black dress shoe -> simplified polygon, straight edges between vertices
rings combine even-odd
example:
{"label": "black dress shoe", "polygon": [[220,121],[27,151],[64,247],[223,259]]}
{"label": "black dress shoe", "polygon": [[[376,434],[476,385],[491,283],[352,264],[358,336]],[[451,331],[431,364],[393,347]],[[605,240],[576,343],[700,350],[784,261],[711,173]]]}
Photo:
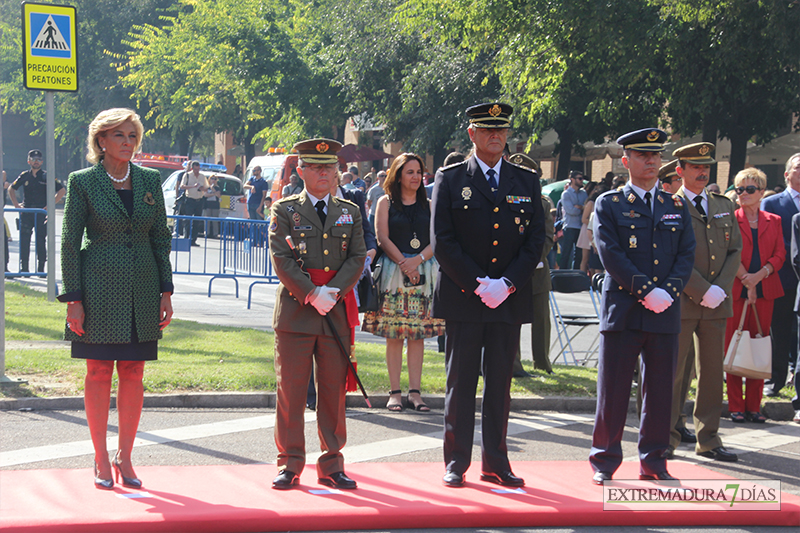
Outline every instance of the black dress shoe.
{"label": "black dress shoe", "polygon": [[674,449],[672,446],[668,446],[666,450],[662,453],[662,457],[666,460],[673,460],[674,458]]}
{"label": "black dress shoe", "polygon": [[272,482],[272,488],[279,490],[287,490],[298,484],[299,484],[299,476],[293,472],[286,470],[282,470],[278,475]]}
{"label": "black dress shoe", "polygon": [[597,485],[603,485],[604,482],[612,480],[612,473],[600,471],[594,473],[592,478],[592,482]]}
{"label": "black dress shoe", "polygon": [[667,471],[666,471],[655,474],[640,474],[639,477],[640,480],[666,481],[678,481],[678,479],[669,474]]}
{"label": "black dress shoe", "polygon": [[697,441],[696,435],[686,427],[681,427],[678,431],[680,434],[680,443],[696,443]]}
{"label": "black dress shoe", "polygon": [[465,483],[464,476],[463,474],[460,474],[454,471],[448,470],[443,477],[442,481],[445,486],[452,487],[463,487]]}
{"label": "black dress shoe", "polygon": [[480,478],[482,480],[504,486],[517,487],[521,487],[525,485],[524,479],[514,475],[510,470],[498,473],[482,472]]}
{"label": "black dress shoe", "polygon": [[734,453],[727,451],[724,447],[720,446],[709,451],[702,452],[698,452],[698,455],[709,458],[719,461],[726,462],[735,462],[738,460],[738,456]]}
{"label": "black dress shoe", "polygon": [[517,370],[519,371],[514,371],[512,375],[515,378],[523,378],[532,377],[533,375],[524,370]]}
{"label": "black dress shoe", "polygon": [[337,472],[325,477],[318,478],[318,483],[337,489],[357,489],[357,483],[342,472]]}

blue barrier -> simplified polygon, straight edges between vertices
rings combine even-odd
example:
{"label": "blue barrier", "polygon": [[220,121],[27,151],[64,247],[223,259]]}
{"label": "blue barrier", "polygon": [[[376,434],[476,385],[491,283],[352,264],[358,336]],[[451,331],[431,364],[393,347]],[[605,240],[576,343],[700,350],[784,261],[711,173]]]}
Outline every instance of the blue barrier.
{"label": "blue barrier", "polygon": [[[36,271],[39,261],[40,245],[44,248],[40,251],[46,256],[46,243],[47,235],[45,223],[47,219],[47,210],[40,208],[5,208],[4,213],[20,213],[15,220],[17,230],[19,230],[19,237],[16,242],[16,246],[19,257],[17,264],[17,272],[5,270],[5,278],[30,277],[46,278],[46,271]],[[24,239],[28,244],[28,266],[34,265],[34,271],[22,271],[23,257],[21,250]],[[3,228],[5,240],[6,264],[9,264],[9,251],[13,244],[9,244],[7,223],[5,219]],[[29,262],[31,253],[33,251],[33,263]]]}
{"label": "blue barrier", "polygon": [[[211,276],[207,292],[210,298],[213,281],[217,279],[232,279],[235,284],[235,296],[239,297],[238,278],[260,278],[250,283],[247,308],[250,308],[253,284],[277,284],[279,280],[273,271],[269,255],[267,235],[268,221],[261,220],[205,217],[178,215],[168,215],[168,224],[173,227],[173,234],[171,258],[173,273],[187,275],[202,275]],[[217,223],[219,227],[218,235],[214,238],[209,236],[209,229],[216,229]],[[198,232],[197,245],[192,247],[192,231]]]}

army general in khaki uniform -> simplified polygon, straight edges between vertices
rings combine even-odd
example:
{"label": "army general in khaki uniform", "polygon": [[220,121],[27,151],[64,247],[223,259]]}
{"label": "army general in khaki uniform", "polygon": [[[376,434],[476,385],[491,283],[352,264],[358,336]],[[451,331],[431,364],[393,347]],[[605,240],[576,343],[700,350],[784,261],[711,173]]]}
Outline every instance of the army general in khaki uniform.
{"label": "army general in khaki uniform", "polygon": [[731,292],[734,279],[740,263],[742,240],[733,202],[725,196],[708,192],[705,187],[708,182],[710,165],[717,163],[712,157],[715,147],[712,143],[697,143],[676,149],[672,154],[679,159],[677,171],[684,183],[677,194],[687,200],[697,244],[692,275],[681,296],[681,326],[678,361],[673,390],[670,447],[666,454],[669,459],[681,440],[681,434],[676,428],[686,399],[687,381],[691,369],[690,352],[694,342],[697,388],[694,415],[697,442],[695,448],[697,454],[721,461],[737,461],[737,456],[725,449],[718,434],[723,398],[723,375],[724,341],[727,318],[733,315]]}
{"label": "army general in khaki uniform", "polygon": [[[279,473],[271,485],[276,489],[289,489],[298,483],[305,464],[304,415],[307,391],[313,363],[316,367],[318,397],[316,413],[322,454],[317,461],[318,483],[339,489],[355,489],[357,483],[345,475],[341,451],[346,441],[345,412],[345,390],[347,362],[324,315],[330,317],[340,337],[348,346],[352,327],[359,322],[352,291],[363,269],[366,253],[360,211],[356,204],[330,195],[331,186],[338,177],[338,152],[342,144],[330,139],[312,139],[295,145],[292,150],[299,153],[298,173],[305,182],[305,190],[273,204],[269,228],[269,248],[275,272],[279,279],[273,321],[275,333],[275,364],[277,383],[275,439],[279,454],[277,462]],[[293,251],[286,238],[291,236]]]}

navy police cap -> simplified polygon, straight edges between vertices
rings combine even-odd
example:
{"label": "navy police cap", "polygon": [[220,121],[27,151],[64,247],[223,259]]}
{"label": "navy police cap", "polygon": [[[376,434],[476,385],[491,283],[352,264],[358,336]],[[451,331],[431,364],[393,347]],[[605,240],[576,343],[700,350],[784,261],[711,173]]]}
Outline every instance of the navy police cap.
{"label": "navy police cap", "polygon": [[624,147],[624,149],[648,152],[663,152],[665,149],[664,145],[667,139],[667,133],[657,128],[647,128],[627,133],[619,137],[616,142]]}

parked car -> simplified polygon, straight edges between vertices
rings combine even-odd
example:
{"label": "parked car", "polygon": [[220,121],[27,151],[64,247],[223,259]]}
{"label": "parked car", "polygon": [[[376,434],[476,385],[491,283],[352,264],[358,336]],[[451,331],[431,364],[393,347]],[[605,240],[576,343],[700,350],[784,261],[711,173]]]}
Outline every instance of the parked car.
{"label": "parked car", "polygon": [[170,177],[172,173],[185,167],[187,161],[187,157],[174,155],[165,155],[146,153],[139,153],[132,160],[133,163],[141,166],[158,170],[161,174],[161,180],[162,184]]}
{"label": "parked car", "polygon": [[[207,178],[214,175],[218,178],[217,185],[221,187],[220,209],[219,218],[247,218],[246,199],[241,180],[235,176],[201,170],[200,173]],[[173,214],[179,180],[183,177],[185,170],[180,170],[172,173],[162,185],[166,211],[169,216]]]}

